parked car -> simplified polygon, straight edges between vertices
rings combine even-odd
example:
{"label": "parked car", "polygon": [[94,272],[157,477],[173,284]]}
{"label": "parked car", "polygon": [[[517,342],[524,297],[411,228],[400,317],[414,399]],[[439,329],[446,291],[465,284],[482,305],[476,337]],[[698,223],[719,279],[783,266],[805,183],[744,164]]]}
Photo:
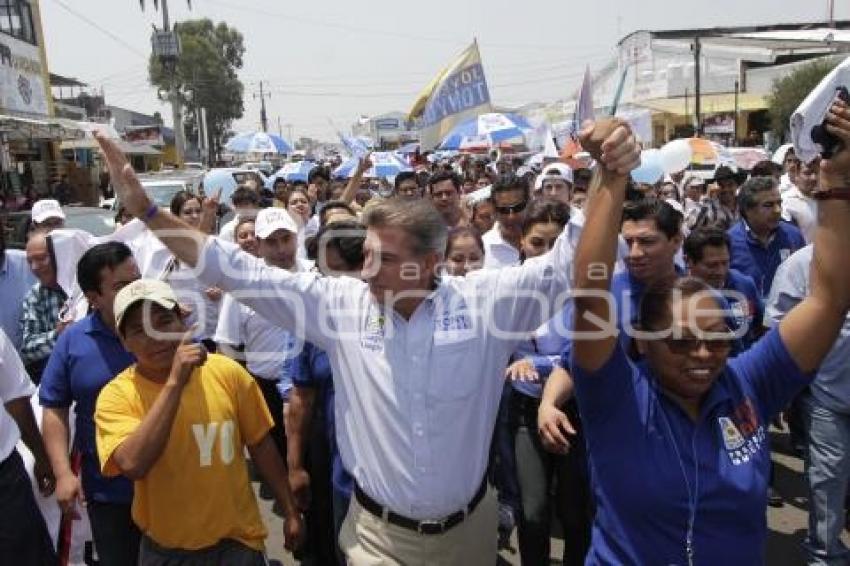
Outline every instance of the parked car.
{"label": "parked car", "polygon": [[[154,177],[145,176],[140,179],[143,187],[148,195],[155,203],[161,207],[168,208],[174,195],[181,191],[188,191],[194,194],[198,192],[192,183],[180,178],[158,179]],[[112,200],[110,210],[117,211],[120,206],[120,203],[117,198]]]}
{"label": "parked car", "polygon": [[214,196],[219,189],[222,189],[221,197],[219,202],[229,207],[231,204],[230,197],[239,184],[244,183],[250,179],[254,181],[259,189],[264,188],[267,177],[261,171],[239,168],[219,168],[210,170],[204,177],[203,182],[204,191],[207,196]]}
{"label": "parked car", "polygon": [[[115,230],[114,212],[95,207],[83,207],[67,206],[62,208],[66,216],[65,224],[66,228],[83,230],[95,236],[102,236],[110,234]],[[7,249],[22,249],[26,246],[27,235],[32,225],[30,211],[18,211],[0,215],[0,219],[4,232]]]}

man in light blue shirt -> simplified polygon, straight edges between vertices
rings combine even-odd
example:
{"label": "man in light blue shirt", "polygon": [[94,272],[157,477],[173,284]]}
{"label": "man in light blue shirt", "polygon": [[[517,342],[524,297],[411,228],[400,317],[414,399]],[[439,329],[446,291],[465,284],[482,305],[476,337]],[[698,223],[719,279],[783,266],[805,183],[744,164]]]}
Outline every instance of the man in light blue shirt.
{"label": "man in light blue shirt", "polygon": [[19,250],[7,250],[5,246],[4,230],[0,226],[0,287],[3,291],[3,299],[0,303],[0,327],[10,340],[15,350],[19,352],[22,341],[22,336],[20,324],[23,300],[36,281],[27,264],[25,254]]}
{"label": "man in light blue shirt", "polygon": [[[808,391],[800,399],[807,436],[806,473],[810,491],[809,504],[809,532],[804,544],[809,565],[829,565],[848,564],[850,552],[840,539],[844,526],[844,505],[850,473],[850,401],[850,317],[847,318],[837,340],[822,364]],[[769,327],[776,326],[783,317],[809,294],[810,269],[813,247],[809,245],[794,254],[778,268],[767,303],[764,325]]]}

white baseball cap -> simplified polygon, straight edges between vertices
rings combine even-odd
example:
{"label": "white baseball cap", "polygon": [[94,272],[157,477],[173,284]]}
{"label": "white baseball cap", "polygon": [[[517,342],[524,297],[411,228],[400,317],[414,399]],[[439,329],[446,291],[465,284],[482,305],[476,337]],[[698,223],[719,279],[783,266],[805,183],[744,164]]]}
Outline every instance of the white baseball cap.
{"label": "white baseball cap", "polygon": [[572,168],[563,163],[553,163],[546,166],[542,171],[541,176],[545,182],[546,177],[555,177],[560,178],[568,183],[572,184],[574,178]]}
{"label": "white baseball cap", "polygon": [[773,162],[778,165],[783,165],[786,156],[788,152],[794,150],[793,144],[782,144],[774,153],[772,157]]}
{"label": "white baseball cap", "polygon": [[116,327],[120,328],[122,319],[129,308],[140,301],[150,301],[168,310],[174,309],[179,304],[171,287],[163,281],[154,279],[139,279],[122,288],[115,297],[113,305]]}
{"label": "white baseball cap", "polygon": [[285,209],[272,207],[260,210],[255,221],[255,234],[257,238],[264,239],[268,238],[274,232],[281,229],[297,234],[298,228],[293,218]]}
{"label": "white baseball cap", "polygon": [[34,203],[32,207],[31,214],[33,222],[39,224],[50,218],[54,218],[65,219],[66,217],[59,202],[53,199],[43,199]]}

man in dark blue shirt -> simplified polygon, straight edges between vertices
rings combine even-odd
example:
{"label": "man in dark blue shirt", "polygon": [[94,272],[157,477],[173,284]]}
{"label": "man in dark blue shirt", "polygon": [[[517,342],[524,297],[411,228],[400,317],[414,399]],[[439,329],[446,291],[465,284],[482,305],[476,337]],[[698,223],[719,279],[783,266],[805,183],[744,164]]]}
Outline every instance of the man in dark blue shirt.
{"label": "man in dark blue shirt", "polygon": [[764,315],[764,303],[754,283],[750,277],[730,268],[730,244],[728,235],[720,228],[707,227],[694,230],[686,238],[683,248],[689,275],[701,279],[715,289],[731,292],[722,294],[729,306],[732,329],[746,329],[737,342],[738,351],[748,349],[762,335],[762,322]]}
{"label": "man in dark blue shirt", "polygon": [[731,267],[752,278],[763,299],[769,293],[773,278],[779,265],[795,251],[805,246],[804,239],[799,229],[790,223],[781,220],[781,199],[778,187],[772,177],[753,177],[742,185],[738,197],[741,218],[728,232],[731,244]]}
{"label": "man in dark blue shirt", "polygon": [[[64,513],[72,512],[76,499],[85,500],[100,565],[104,566],[134,564],[138,557],[139,533],[131,518],[132,482],[123,477],[107,478],[101,475],[96,448],[93,416],[97,398],[102,388],[118,374],[134,362],[133,356],[124,348],[115,332],[113,310],[113,299],[120,289],[141,276],[128,246],[116,241],[95,246],[82,255],[77,268],[78,282],[92,309],[90,314],[70,327],[60,336],[46,366],[39,393],[40,402],[44,409],[42,426],[45,443],[57,480],[56,497]],[[80,477],[72,467],[69,458],[69,408],[75,404],[76,424],[73,449],[81,456]]]}

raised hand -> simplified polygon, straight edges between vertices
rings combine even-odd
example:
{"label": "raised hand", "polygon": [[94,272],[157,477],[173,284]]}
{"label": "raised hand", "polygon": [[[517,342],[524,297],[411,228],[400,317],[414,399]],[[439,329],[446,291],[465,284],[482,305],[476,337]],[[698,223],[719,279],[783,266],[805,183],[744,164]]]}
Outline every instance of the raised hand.
{"label": "raised hand", "polygon": [[824,189],[843,189],[850,186],[850,107],[843,101],[839,99],[832,104],[826,116],[826,127],[827,131],[840,139],[842,146],[830,159],[822,159],[820,163],[820,183]]}
{"label": "raised hand", "polygon": [[205,363],[207,355],[207,350],[202,344],[193,342],[193,334],[197,325],[193,325],[183,336],[174,356],[171,370],[168,381],[174,384],[181,386],[185,385],[195,368],[199,367]]}
{"label": "raised hand", "polygon": [[357,172],[358,176],[364,175],[368,170],[372,168],[374,164],[371,159],[372,152],[370,150],[363,158],[359,160],[357,168]]}
{"label": "raised hand", "polygon": [[606,172],[624,176],[640,165],[640,148],[627,122],[618,118],[606,118],[594,122],[588,121],[584,123],[579,135],[581,145],[602,167]]}
{"label": "raised hand", "polygon": [[109,170],[112,183],[117,198],[130,214],[138,218],[142,218],[152,203],[145,192],[135,172],[124,154],[114,140],[108,138],[98,131],[93,134],[103,153]]}

